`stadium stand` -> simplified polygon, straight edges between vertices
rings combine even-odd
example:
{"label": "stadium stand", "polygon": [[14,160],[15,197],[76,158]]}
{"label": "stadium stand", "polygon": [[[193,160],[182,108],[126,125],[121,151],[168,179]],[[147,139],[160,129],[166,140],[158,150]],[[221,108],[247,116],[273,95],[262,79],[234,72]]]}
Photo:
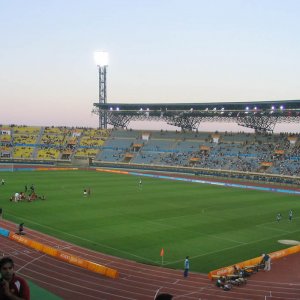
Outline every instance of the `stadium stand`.
{"label": "stadium stand", "polygon": [[[235,178],[249,178],[255,180],[264,177],[269,181],[291,183],[300,182],[296,177],[300,175],[300,143],[298,134],[282,133],[278,134],[262,133],[204,132],[156,131],[115,130],[84,128],[53,127],[37,127],[9,125],[0,125],[0,153],[2,159],[61,160],[70,161],[74,158],[92,158],[98,166],[100,162],[109,163],[122,163],[139,166],[154,165],[162,168],[171,167],[182,167],[189,168],[189,172],[205,175],[220,176]],[[294,177],[288,179],[282,176]]]}

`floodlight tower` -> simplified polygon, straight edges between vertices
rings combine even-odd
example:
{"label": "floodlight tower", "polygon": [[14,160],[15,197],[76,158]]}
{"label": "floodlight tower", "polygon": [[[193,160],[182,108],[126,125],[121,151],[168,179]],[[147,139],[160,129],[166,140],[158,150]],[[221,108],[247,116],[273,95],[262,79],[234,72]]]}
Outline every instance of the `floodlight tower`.
{"label": "floodlight tower", "polygon": [[[99,104],[108,102],[107,101],[107,97],[106,80],[106,74],[108,63],[109,57],[108,52],[100,51],[94,52],[94,56],[95,62],[98,68],[99,74]],[[107,117],[106,112],[99,110],[99,128],[102,129],[106,129],[107,127]]]}

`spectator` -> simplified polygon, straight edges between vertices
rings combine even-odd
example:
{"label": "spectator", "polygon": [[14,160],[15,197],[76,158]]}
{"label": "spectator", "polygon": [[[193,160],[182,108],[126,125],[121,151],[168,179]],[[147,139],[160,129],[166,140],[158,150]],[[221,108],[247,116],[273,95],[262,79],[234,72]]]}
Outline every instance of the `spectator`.
{"label": "spectator", "polygon": [[218,278],[216,282],[216,286],[226,291],[227,291],[231,289],[231,285],[226,282],[226,279],[223,275],[222,277]]}
{"label": "spectator", "polygon": [[22,278],[16,275],[14,271],[14,264],[13,260],[9,257],[3,257],[0,261],[0,272],[1,276],[0,291],[0,299],[7,300],[30,300],[30,290],[28,285],[26,281]]}
{"label": "spectator", "polygon": [[173,299],[173,296],[172,295],[167,293],[162,293],[164,294],[160,294],[155,297],[155,300],[169,300]]}

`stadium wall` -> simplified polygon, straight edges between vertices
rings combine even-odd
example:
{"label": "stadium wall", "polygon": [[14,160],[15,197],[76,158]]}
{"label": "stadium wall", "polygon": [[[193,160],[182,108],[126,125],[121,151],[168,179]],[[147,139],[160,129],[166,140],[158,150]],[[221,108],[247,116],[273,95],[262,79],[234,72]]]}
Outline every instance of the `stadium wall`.
{"label": "stadium wall", "polygon": [[174,166],[152,165],[132,164],[122,163],[102,162],[98,161],[94,161],[91,165],[92,167],[96,167],[128,170],[149,171],[160,172],[179,173],[193,175],[203,177],[228,180],[235,181],[243,181],[256,182],[262,183],[262,181],[266,184],[270,183],[278,185],[289,186],[299,186],[300,182],[300,177],[292,176],[281,175],[261,173],[247,172],[224,170],[208,169],[202,168],[186,167]]}

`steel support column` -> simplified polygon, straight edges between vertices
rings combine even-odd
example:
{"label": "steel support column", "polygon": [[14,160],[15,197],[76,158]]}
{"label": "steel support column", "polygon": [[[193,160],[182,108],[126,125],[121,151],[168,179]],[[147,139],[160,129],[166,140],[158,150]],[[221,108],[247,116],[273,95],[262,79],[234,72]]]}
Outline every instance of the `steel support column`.
{"label": "steel support column", "polygon": [[163,117],[167,120],[167,124],[174,126],[179,127],[184,131],[188,131],[197,130],[201,121],[201,117],[198,117],[192,116],[189,114],[184,114],[183,112],[183,114],[176,116],[167,116]]}
{"label": "steel support column", "polygon": [[278,116],[264,115],[247,115],[249,116],[237,117],[237,122],[239,126],[241,126],[255,129],[256,132],[270,132],[272,133],[277,122],[278,118]]}
{"label": "steel support column", "polygon": [[[100,108],[100,104],[107,103],[107,98],[106,79],[106,71],[107,67],[105,66],[98,66],[99,74],[99,106]],[[99,109],[99,128],[102,129],[106,129],[107,127],[107,112]]]}

